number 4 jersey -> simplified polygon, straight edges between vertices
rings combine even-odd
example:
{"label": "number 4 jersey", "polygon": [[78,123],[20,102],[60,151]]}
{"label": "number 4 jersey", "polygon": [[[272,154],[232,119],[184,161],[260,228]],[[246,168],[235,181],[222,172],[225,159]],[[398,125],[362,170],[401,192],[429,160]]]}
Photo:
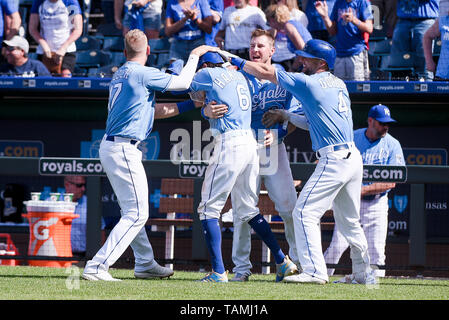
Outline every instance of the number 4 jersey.
{"label": "number 4 jersey", "polygon": [[247,81],[243,74],[235,70],[218,67],[213,68],[204,68],[197,72],[190,87],[192,91],[206,91],[206,104],[214,100],[218,104],[226,104],[228,107],[228,112],[222,118],[216,119],[209,119],[211,132],[214,136],[221,133],[232,130],[247,130],[251,129],[251,100],[250,89]]}

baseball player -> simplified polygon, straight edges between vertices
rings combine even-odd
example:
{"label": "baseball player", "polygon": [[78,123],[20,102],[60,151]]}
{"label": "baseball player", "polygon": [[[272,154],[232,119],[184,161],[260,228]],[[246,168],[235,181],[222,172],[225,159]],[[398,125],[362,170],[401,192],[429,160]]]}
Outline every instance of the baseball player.
{"label": "baseball player", "polygon": [[[87,262],[82,275],[84,279],[90,280],[119,281],[110,275],[108,270],[131,244],[135,258],[134,274],[137,278],[168,277],[173,274],[173,270],[161,266],[155,261],[152,247],[149,241],[144,227],[149,215],[148,186],[145,171],[141,161],[142,157],[141,151],[137,148],[138,144],[150,134],[154,119],[154,113],[155,91],[176,90],[185,90],[189,87],[195,72],[199,57],[208,50],[216,50],[207,46],[202,46],[193,50],[185,67],[179,76],[175,76],[164,73],[157,69],[145,67],[150,50],[146,36],[142,31],[135,29],[128,32],[125,37],[125,54],[127,61],[114,75],[110,83],[109,91],[108,116],[106,126],[106,134],[101,142],[99,152],[100,160],[118,200],[121,210],[121,218],[111,232],[104,244],[92,259]],[[177,113],[195,108],[192,101],[185,103],[179,103]]]}
{"label": "baseball player", "polygon": [[[295,240],[292,213],[296,202],[297,196],[283,138],[288,134],[287,128],[278,123],[271,126],[267,135],[266,128],[262,122],[263,113],[271,109],[286,109],[292,112],[302,111],[299,102],[286,90],[267,80],[260,80],[252,75],[244,73],[251,83],[254,90],[252,97],[251,127],[256,135],[260,159],[264,159],[264,155],[269,154],[278,157],[269,163],[264,160],[260,160],[260,173],[257,180],[257,191],[259,195],[262,179],[269,196],[275,204],[275,208],[284,222],[286,239],[289,245],[289,256],[295,264],[299,265]],[[252,265],[250,261],[251,243],[251,226],[234,216],[233,226],[234,226],[232,249],[232,259],[235,265],[233,269],[235,276],[231,281],[247,281],[251,273]],[[249,53],[251,61],[257,61],[271,65],[271,58],[275,51],[273,34],[265,30],[257,29],[252,34]],[[271,171],[264,175],[264,169]],[[272,160],[269,156],[267,160]]]}
{"label": "baseball player", "polygon": [[[360,214],[361,222],[368,244],[368,250],[371,264],[377,277],[385,277],[385,271],[377,268],[385,265],[385,248],[388,226],[388,192],[395,187],[395,183],[363,183],[361,191],[361,201]],[[390,111],[387,106],[379,104],[372,107],[368,114],[368,127],[356,130],[354,133],[354,141],[356,146],[362,154],[363,163],[370,165],[405,165],[403,153],[400,143],[388,133],[390,123],[396,122],[390,115]],[[335,225],[332,241],[324,254],[325,260],[327,264],[337,264],[341,256],[348,247],[348,243],[341,233],[338,229],[338,225]],[[328,274],[333,275],[334,269],[328,268]]]}
{"label": "baseball player", "polygon": [[205,103],[212,101],[227,105],[228,109],[223,117],[216,119],[209,119],[210,128],[214,137],[214,150],[205,173],[198,213],[202,224],[212,263],[212,271],[199,281],[206,282],[228,282],[227,272],[224,267],[221,249],[221,231],[219,223],[219,217],[230,193],[234,213],[239,220],[250,225],[270,249],[276,261],[277,273],[276,277],[281,279],[297,272],[297,267],[281,250],[273,234],[269,225],[259,212],[258,207],[257,179],[259,172],[259,160],[256,147],[257,143],[251,130],[251,93],[246,79],[243,74],[237,71],[231,66],[223,66],[225,61],[219,54],[210,52],[201,57],[199,65],[202,69],[198,71],[193,80],[191,86],[193,92],[205,91]]}
{"label": "baseball player", "polygon": [[[334,48],[325,41],[313,39],[308,41],[303,51],[299,50],[294,53],[301,57],[304,73],[289,73],[265,64],[245,60],[231,55],[231,62],[243,70],[260,78],[270,80],[291,92],[301,103],[308,121],[313,150],[316,151],[318,162],[316,168],[299,195],[293,214],[294,227],[299,259],[303,273],[287,276],[282,280],[286,282],[326,284],[329,280],[321,244],[320,220],[325,211],[333,205],[335,218],[340,227],[340,230],[350,244],[353,267],[353,273],[350,278],[354,283],[375,284],[376,280],[370,267],[366,238],[359,222],[360,194],[363,167],[361,155],[353,143],[353,126],[349,95],[346,86],[342,80],[334,76],[330,71],[334,65],[336,53]],[[288,116],[289,121],[295,124],[295,120],[291,113],[285,112]]]}

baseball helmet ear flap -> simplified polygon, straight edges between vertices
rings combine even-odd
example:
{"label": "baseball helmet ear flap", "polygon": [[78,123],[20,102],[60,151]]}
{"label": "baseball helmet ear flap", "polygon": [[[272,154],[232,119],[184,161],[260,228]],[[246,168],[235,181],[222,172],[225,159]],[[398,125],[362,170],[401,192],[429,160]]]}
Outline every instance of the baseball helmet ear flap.
{"label": "baseball helmet ear flap", "polygon": [[202,64],[207,62],[211,63],[216,64],[224,63],[225,62],[221,55],[216,52],[208,51],[210,52],[207,52],[200,57],[198,62],[197,69],[201,68]]}
{"label": "baseball helmet ear flap", "polygon": [[296,55],[308,58],[314,58],[323,60],[328,64],[329,69],[333,69],[334,67],[336,56],[336,50],[332,45],[325,41],[317,39],[310,39],[306,44],[303,50],[299,50],[295,51]]}

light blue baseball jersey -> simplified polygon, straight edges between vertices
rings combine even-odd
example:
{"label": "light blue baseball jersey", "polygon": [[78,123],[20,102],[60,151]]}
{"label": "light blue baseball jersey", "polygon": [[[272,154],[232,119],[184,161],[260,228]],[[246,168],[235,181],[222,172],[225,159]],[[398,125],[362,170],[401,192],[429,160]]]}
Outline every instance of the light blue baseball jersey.
{"label": "light blue baseball jersey", "polygon": [[[362,128],[354,131],[354,142],[361,154],[364,164],[373,165],[392,165],[401,166],[405,165],[404,155],[399,141],[387,133],[385,137],[379,139],[371,142],[366,136],[366,128]],[[368,185],[372,183],[364,183],[364,185]]]}
{"label": "light blue baseball jersey", "polygon": [[106,126],[106,134],[134,139],[141,141],[146,139],[152,129],[154,117],[155,91],[165,91],[171,80],[172,76],[152,67],[146,67],[136,62],[127,62],[115,72],[109,86],[108,116]]}
{"label": "light blue baseball jersey", "polygon": [[[299,113],[303,113],[301,106],[297,99],[288,91],[280,86],[266,80],[259,80],[254,76],[244,72],[243,73],[251,83],[250,87],[252,90],[251,94],[252,98],[252,112],[251,127],[254,131],[258,140],[264,137],[259,135],[266,128],[262,123],[262,118],[265,112],[271,109],[284,109],[290,112]],[[283,124],[276,124],[268,129],[279,129]]]}
{"label": "light blue baseball jersey", "polygon": [[345,143],[353,141],[353,126],[351,104],[348,91],[344,82],[329,72],[322,72],[309,76],[302,73],[293,73],[280,70],[276,70],[276,76],[279,85],[291,92],[296,99],[301,102],[304,112],[309,123],[309,128],[312,144],[312,149],[316,151],[326,146]]}
{"label": "light blue baseball jersey", "polygon": [[249,86],[247,81],[243,74],[235,70],[218,67],[213,68],[205,68],[198,71],[194,77],[190,88],[194,91],[206,91],[206,102],[215,101],[219,104],[226,104],[228,107],[228,111],[223,117],[216,119],[209,119],[210,127],[214,135],[232,130],[251,130],[251,99]]}

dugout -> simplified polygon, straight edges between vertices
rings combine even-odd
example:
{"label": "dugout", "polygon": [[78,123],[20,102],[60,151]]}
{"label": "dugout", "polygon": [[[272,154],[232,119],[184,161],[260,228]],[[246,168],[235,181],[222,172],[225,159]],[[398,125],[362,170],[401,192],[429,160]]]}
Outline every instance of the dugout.
{"label": "dugout", "polygon": [[[366,125],[367,112],[372,105],[379,103],[389,106],[393,117],[399,121],[390,128],[390,133],[401,142],[409,166],[429,166],[421,171],[417,168],[415,174],[415,184],[407,183],[399,186],[391,192],[391,205],[387,246],[387,265],[393,266],[397,275],[416,271],[416,266],[435,275],[449,274],[449,207],[449,176],[447,172],[447,151],[449,147],[449,84],[441,83],[396,81],[392,82],[373,81],[369,82],[347,82],[351,97],[355,130]],[[48,157],[95,158],[99,139],[105,126],[108,79],[79,78],[65,79],[39,79],[1,78],[0,83],[0,156],[4,156],[0,176],[0,190],[12,183],[24,186],[28,192],[38,190],[47,185],[55,188],[61,184],[62,176],[39,176],[30,158]],[[202,135],[209,126],[196,109],[186,114],[170,119],[156,121],[153,132],[145,146],[145,156],[147,160],[169,160],[171,148],[180,140],[178,133],[186,132],[192,137],[200,137],[202,149],[210,142]],[[88,189],[98,189],[91,196],[99,201],[92,201],[91,206],[102,212],[107,228],[112,228],[119,215],[118,207],[107,179],[88,179]],[[293,169],[298,162],[298,171],[315,160],[307,133],[298,129],[285,140]],[[26,224],[8,222],[0,225],[0,232],[11,233],[24,254],[22,239],[27,244],[28,237]],[[153,171],[149,169],[149,175],[151,214],[157,215],[157,200],[161,177],[151,177]],[[162,233],[154,232],[150,236],[158,259],[161,255],[165,245]],[[157,94],[157,101],[181,101],[188,96],[165,94]],[[230,265],[230,234],[224,234],[224,260]],[[177,266],[182,269],[193,263],[189,260],[192,247],[185,247],[186,252]],[[412,236],[420,239],[419,248],[413,248],[416,261],[411,261],[409,241]],[[191,230],[178,230],[179,242],[187,243],[186,239],[192,239]],[[423,214],[410,220],[412,206],[421,206]],[[132,265],[132,254],[128,253],[119,263],[124,267]],[[323,249],[329,243],[331,234],[323,231]],[[260,257],[254,256],[254,272],[262,266],[256,262]],[[424,184],[427,174],[433,175],[427,180],[438,182]],[[258,252],[258,239],[254,239],[254,252]],[[92,231],[93,242],[99,242],[99,237]],[[423,219],[413,225],[412,220],[417,217]],[[344,255],[343,265],[348,262],[348,257]]]}

